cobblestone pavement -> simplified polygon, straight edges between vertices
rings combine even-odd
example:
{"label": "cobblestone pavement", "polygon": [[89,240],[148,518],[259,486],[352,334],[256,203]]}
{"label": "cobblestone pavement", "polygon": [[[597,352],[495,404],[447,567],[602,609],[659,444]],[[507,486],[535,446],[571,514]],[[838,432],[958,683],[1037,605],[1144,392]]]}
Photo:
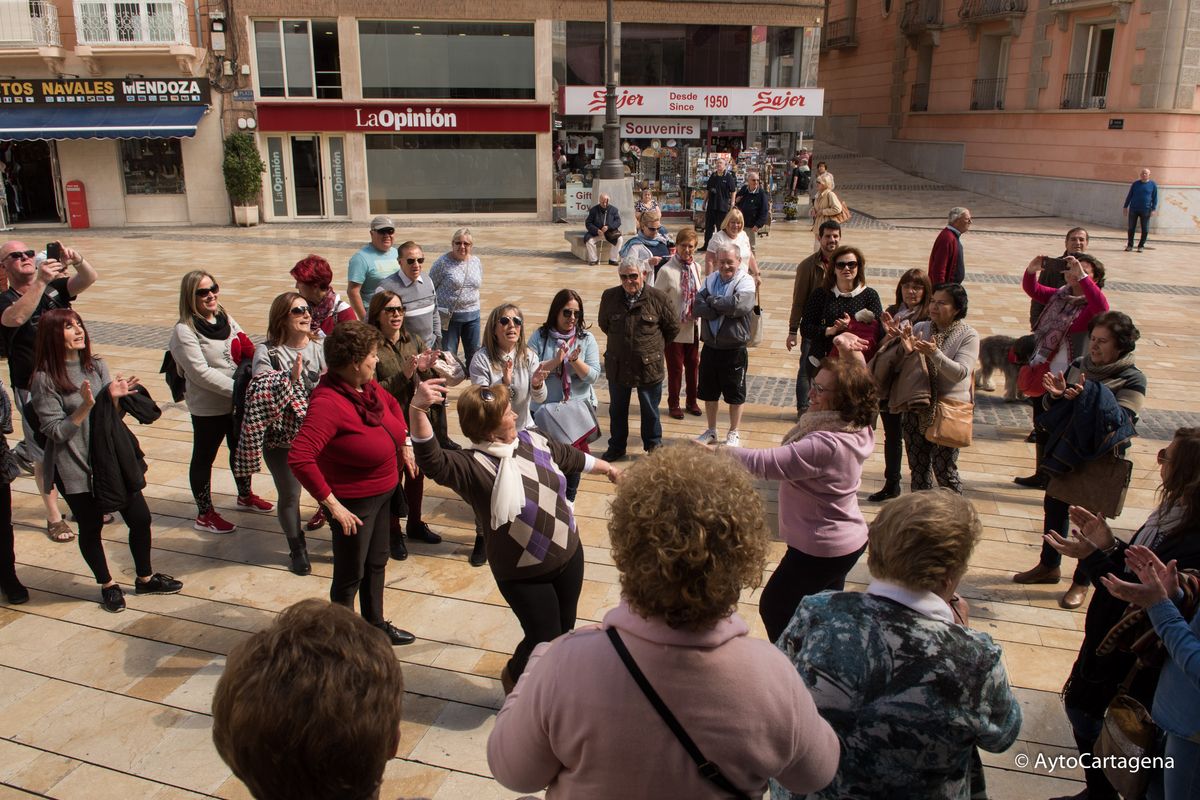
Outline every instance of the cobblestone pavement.
{"label": "cobblestone pavement", "polygon": [[[261,335],[270,299],[291,287],[287,268],[310,251],[327,255],[341,284],[346,257],[365,240],[364,225],[290,224],[244,230],[213,228],[53,231],[89,256],[102,277],[76,304],[113,372],[138,373],[165,408],[162,420],[135,429],[149,460],[147,498],[154,516],[154,567],[184,580],[184,592],[172,597],[129,596],[127,612],[114,616],[99,610],[97,589],[75,546],[51,543],[44,535],[44,511],[28,477],[14,482],[18,572],[34,596],[26,606],[0,606],[0,797],[248,798],[210,745],[211,695],[229,649],[297,599],[328,596],[332,568],[328,527],[308,536],[314,575],[299,579],[285,569],[287,548],[274,517],[236,509],[233,482],[222,455],[212,476],[216,504],[240,529],[224,538],[195,532],[187,474],[192,435],[185,407],[172,403],[157,372],[175,314],[179,276],[199,264],[219,277],[224,307],[253,334]],[[418,635],[418,643],[395,651],[406,673],[405,717],[399,754],[389,764],[381,797],[416,796],[446,800],[514,797],[491,781],[483,748],[502,695],[497,676],[521,633],[489,573],[466,565],[474,534],[471,510],[442,487],[426,484],[425,520],[446,538],[441,545],[412,544],[410,559],[388,565],[387,616]],[[985,524],[961,591],[971,604],[972,624],[998,641],[1025,719],[1019,742],[1005,754],[984,754],[991,797],[1000,800],[1070,795],[1081,789],[1078,770],[1041,775],[1015,765],[1016,753],[1070,754],[1074,745],[1057,696],[1082,637],[1083,611],[1064,611],[1055,604],[1062,586],[1018,586],[1009,578],[1038,559],[1042,496],[1010,483],[1033,467],[1026,408],[1001,402],[999,392],[979,395],[975,443],[959,457],[966,490]],[[940,186],[822,144],[856,217],[844,237],[869,254],[871,283],[887,299],[901,270],[923,266],[949,202],[971,206],[977,227],[966,236],[970,322],[983,335],[1025,331],[1028,302],[1016,285],[1025,262],[1039,252],[1057,252],[1071,222]],[[1123,536],[1137,528],[1153,506],[1158,477],[1153,456],[1176,425],[1196,425],[1200,367],[1190,296],[1200,290],[1193,239],[1158,243],[1152,255],[1124,254],[1120,230],[1093,227],[1093,251],[1109,266],[1109,301],[1132,315],[1143,331],[1136,358],[1151,382],[1146,411],[1130,452],[1136,466],[1124,513],[1112,523]],[[601,291],[617,283],[611,267],[589,267],[566,254],[562,224],[473,221],[475,239],[485,266],[484,307],[507,301],[520,304],[530,325],[540,321],[555,290],[576,287],[593,313]],[[796,357],[784,349],[793,266],[812,250],[808,225],[777,223],[758,248],[766,270],[760,300],[769,315],[763,345],[750,356],[750,392],[740,436],[747,447],[773,446],[792,423]],[[578,624],[599,620],[620,598],[607,536],[609,486],[587,476],[575,507],[587,563]],[[401,234],[424,243],[428,255],[441,254],[461,219],[401,220]],[[103,534],[114,575],[128,587],[134,574],[123,525],[112,525]],[[882,485],[882,441],[864,468],[861,499]],[[755,635],[762,636],[757,589],[745,591],[740,609]],[[668,440],[693,438],[702,422],[663,419]],[[759,489],[774,527],[777,487],[763,482]],[[864,560],[849,575],[850,589],[862,589],[868,579]],[[273,499],[271,480],[260,474],[254,489]],[[45,228],[14,233],[35,243],[45,240]],[[606,389],[600,385],[600,422],[607,429]],[[773,541],[769,570],[784,550]],[[868,519],[878,509],[862,499]]]}

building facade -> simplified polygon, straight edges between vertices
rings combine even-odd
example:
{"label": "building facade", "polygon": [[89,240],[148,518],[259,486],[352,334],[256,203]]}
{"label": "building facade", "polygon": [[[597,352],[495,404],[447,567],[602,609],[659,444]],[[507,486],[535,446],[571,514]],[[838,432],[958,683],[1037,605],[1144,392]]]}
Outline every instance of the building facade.
{"label": "building facade", "polygon": [[1200,4],[1153,0],[829,0],[820,61],[821,82],[830,97],[817,134],[934,179],[1057,214],[1112,225],[1121,224],[1124,194],[1142,167],[1150,168],[1161,192],[1156,228],[1165,232],[1198,232],[1200,221],[1200,158],[1196,144],[1200,123]]}
{"label": "building facade", "polygon": [[221,96],[211,88],[206,71],[207,51],[198,32],[204,25],[195,8],[180,0],[92,0],[72,4],[69,0],[0,0],[0,169],[3,173],[0,224],[75,222],[99,226],[175,223],[224,224],[231,216],[218,165],[222,156]]}

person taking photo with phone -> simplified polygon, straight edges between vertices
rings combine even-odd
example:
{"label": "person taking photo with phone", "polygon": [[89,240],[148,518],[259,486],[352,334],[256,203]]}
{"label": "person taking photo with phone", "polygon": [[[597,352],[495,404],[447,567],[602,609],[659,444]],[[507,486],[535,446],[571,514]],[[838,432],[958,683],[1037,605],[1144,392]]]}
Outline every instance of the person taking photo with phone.
{"label": "person taking photo with phone", "polygon": [[[22,241],[13,240],[0,244],[0,263],[8,279],[8,289],[0,294],[0,353],[6,356],[9,362],[10,380],[16,406],[21,415],[24,440],[13,449],[23,463],[31,464],[38,485],[43,486],[42,462],[45,454],[36,440],[36,426],[29,420],[30,385],[34,367],[34,348],[38,323],[43,313],[53,308],[70,308],[71,302],[97,280],[97,272],[79,252],[58,242],[49,243],[45,260],[35,258],[37,252]],[[41,497],[47,513],[47,534],[52,541],[63,543],[72,541],[76,535],[59,510],[57,489],[52,489]]]}

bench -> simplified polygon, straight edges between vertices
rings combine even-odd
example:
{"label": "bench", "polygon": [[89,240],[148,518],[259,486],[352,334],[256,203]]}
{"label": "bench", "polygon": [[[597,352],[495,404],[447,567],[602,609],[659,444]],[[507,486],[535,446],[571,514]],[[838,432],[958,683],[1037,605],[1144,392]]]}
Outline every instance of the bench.
{"label": "bench", "polygon": [[[565,240],[569,243],[572,255],[586,262],[588,258],[584,242],[585,232],[567,231],[564,235]],[[612,247],[604,237],[599,237],[600,242],[597,249],[598,256],[601,261],[615,257],[615,252],[611,252]]]}

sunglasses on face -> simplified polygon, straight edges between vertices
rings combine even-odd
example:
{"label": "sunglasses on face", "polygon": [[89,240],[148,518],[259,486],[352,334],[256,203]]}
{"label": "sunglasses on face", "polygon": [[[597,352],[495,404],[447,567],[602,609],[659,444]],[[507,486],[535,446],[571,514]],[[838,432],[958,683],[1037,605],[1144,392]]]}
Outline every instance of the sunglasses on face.
{"label": "sunglasses on face", "polygon": [[194,291],[197,298],[205,298],[211,295],[215,295],[219,293],[219,286],[215,282],[211,287],[205,288],[199,288]]}
{"label": "sunglasses on face", "polygon": [[13,260],[26,259],[31,259],[35,257],[36,251],[32,249],[21,251],[12,251],[4,257],[4,260],[13,259]]}
{"label": "sunglasses on face", "polygon": [[386,313],[395,315],[404,313],[404,307],[401,305],[397,306],[386,306],[381,310]]}
{"label": "sunglasses on face", "polygon": [[482,400],[486,402],[493,402],[496,398],[495,394],[491,390],[487,388],[481,388],[479,394]]}
{"label": "sunglasses on face", "polygon": [[497,321],[502,326],[511,326],[519,328],[523,326],[523,321],[521,317],[500,316]]}
{"label": "sunglasses on face", "polygon": [[636,281],[640,277],[638,273],[627,273],[619,275],[622,281]]}
{"label": "sunglasses on face", "polygon": [[423,264],[425,261],[425,257],[419,258],[406,258],[405,260],[407,264],[411,265],[418,264]]}
{"label": "sunglasses on face", "polygon": [[837,262],[836,265],[837,269],[842,269],[851,270],[856,269],[859,265],[857,261],[845,261],[843,262]]}
{"label": "sunglasses on face", "polygon": [[382,228],[375,231],[378,234],[382,236],[392,236],[395,232],[395,228]]}
{"label": "sunglasses on face", "polygon": [[582,311],[571,309],[564,308],[559,311],[560,315],[570,318],[582,317]]}
{"label": "sunglasses on face", "polygon": [[311,314],[310,308],[307,306],[298,306],[290,308],[289,313],[293,316],[299,317],[308,316]]}

